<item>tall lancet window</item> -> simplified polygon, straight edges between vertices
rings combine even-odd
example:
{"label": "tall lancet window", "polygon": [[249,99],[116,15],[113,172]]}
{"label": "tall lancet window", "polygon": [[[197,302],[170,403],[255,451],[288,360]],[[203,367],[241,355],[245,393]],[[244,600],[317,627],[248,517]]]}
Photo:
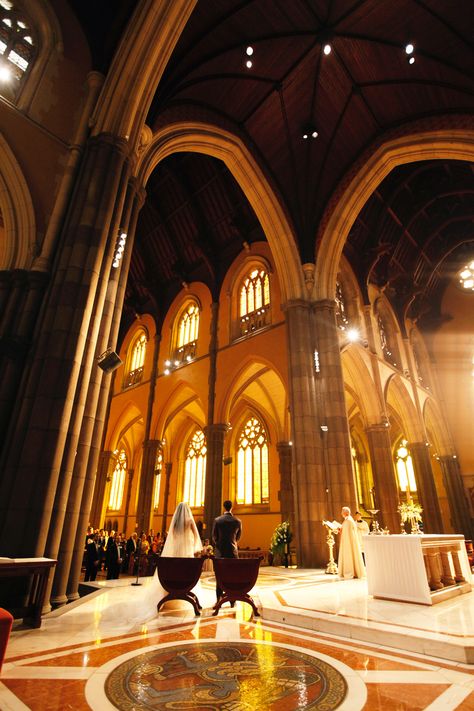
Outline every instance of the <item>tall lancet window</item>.
{"label": "tall lancet window", "polygon": [[199,332],[200,309],[197,303],[193,301],[188,304],[181,315],[178,323],[176,343],[175,356],[177,363],[185,361],[189,361],[196,356],[196,349]]}
{"label": "tall lancet window", "polygon": [[117,511],[121,509],[125,485],[127,468],[127,458],[125,450],[121,449],[118,454],[116,464],[112,476],[109,497],[108,508]]}
{"label": "tall lancet window", "polygon": [[247,420],[241,431],[238,442],[237,463],[237,504],[262,504],[269,503],[269,478],[268,455],[268,439],[264,424],[254,416]]}
{"label": "tall lancet window", "polygon": [[409,452],[407,439],[402,439],[396,451],[396,467],[400,491],[406,492],[408,499],[411,498],[411,494],[415,494],[417,490],[417,486],[413,464],[412,458]]}
{"label": "tall lancet window", "polygon": [[137,384],[142,381],[147,343],[147,336],[145,332],[141,331],[134,341],[129,352],[129,361],[127,371],[125,378],[124,387],[129,387]]}
{"label": "tall lancet window", "polygon": [[187,446],[186,450],[185,469],[183,491],[183,501],[187,502],[192,507],[202,507],[204,504],[205,484],[206,454],[207,451],[204,432],[198,429],[191,438]]}
{"label": "tall lancet window", "polygon": [[239,315],[241,326],[241,335],[245,335],[259,329],[269,323],[270,290],[270,285],[269,276],[265,269],[259,268],[251,271],[245,278],[240,288],[239,297]]}
{"label": "tall lancet window", "polygon": [[0,0],[0,66],[2,74],[0,83],[0,87],[5,86],[10,82],[14,82],[18,86],[35,55],[35,44],[32,32],[25,18],[17,12],[15,3],[10,0]]}

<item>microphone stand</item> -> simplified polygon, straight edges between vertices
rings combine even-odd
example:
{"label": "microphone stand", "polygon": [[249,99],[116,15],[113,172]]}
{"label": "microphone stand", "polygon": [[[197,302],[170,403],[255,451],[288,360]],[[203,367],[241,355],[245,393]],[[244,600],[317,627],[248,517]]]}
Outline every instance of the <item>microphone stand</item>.
{"label": "microphone stand", "polygon": [[139,572],[140,562],[141,544],[141,540],[137,542],[136,553],[138,561],[137,568],[137,569],[136,581],[130,584],[133,586],[141,586],[141,583],[138,582]]}

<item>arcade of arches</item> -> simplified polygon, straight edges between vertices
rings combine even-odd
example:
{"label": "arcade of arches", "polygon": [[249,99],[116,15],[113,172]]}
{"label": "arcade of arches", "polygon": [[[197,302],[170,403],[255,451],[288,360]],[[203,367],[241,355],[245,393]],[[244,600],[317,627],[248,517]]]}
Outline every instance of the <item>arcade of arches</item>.
{"label": "arcade of arches", "polygon": [[[452,67],[469,65],[449,44],[450,21],[437,30],[453,57],[431,78],[427,57],[417,56],[421,83],[432,82],[433,103],[421,106],[392,94],[375,99],[359,65],[349,94],[366,108],[353,133],[325,108],[319,141],[324,160],[300,138],[304,93],[285,94],[291,64],[295,84],[309,80],[305,62],[260,45],[275,58],[271,82],[269,56],[252,90],[235,69],[236,104],[226,71],[214,68],[226,40],[235,49],[230,25],[207,8],[217,31],[210,56],[192,42],[205,28],[206,3],[121,3],[107,42],[100,46],[100,17],[93,28],[78,2],[0,2],[0,14],[19,12],[32,32],[22,31],[12,84],[0,85],[0,338],[1,382],[0,555],[57,557],[58,565],[48,593],[54,606],[77,598],[86,525],[125,531],[166,531],[177,501],[188,500],[207,533],[225,498],[231,498],[243,523],[243,547],[267,549],[275,525],[289,519],[294,531],[294,552],[298,566],[318,567],[328,560],[322,519],[338,517],[343,504],[359,510],[366,519],[377,508],[379,522],[393,532],[399,532],[398,504],[411,497],[422,505],[424,531],[472,534],[474,475],[471,415],[474,408],[472,290],[456,276],[474,260],[473,215],[474,109],[471,78]],[[406,72],[378,27],[359,17],[363,33],[374,32],[388,73],[378,79],[382,93],[392,71]],[[340,92],[347,77],[342,70],[348,30],[334,30]],[[122,361],[112,373],[98,368],[98,358],[110,348]],[[213,106],[200,71],[209,60],[212,85],[223,107]],[[287,108],[288,130],[268,118],[281,101]],[[327,96],[326,69],[319,69],[320,98]],[[266,133],[273,124],[279,156]],[[196,70],[185,59],[192,44]]]}

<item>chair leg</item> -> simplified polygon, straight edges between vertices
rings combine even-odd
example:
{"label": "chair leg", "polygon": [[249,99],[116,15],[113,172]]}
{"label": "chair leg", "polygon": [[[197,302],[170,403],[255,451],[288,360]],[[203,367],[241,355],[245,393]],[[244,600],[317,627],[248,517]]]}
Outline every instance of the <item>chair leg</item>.
{"label": "chair leg", "polygon": [[246,594],[241,599],[251,605],[251,606],[256,617],[260,617],[260,614],[253,600],[250,596]]}
{"label": "chair leg", "polygon": [[195,600],[197,605],[200,611],[201,609],[202,611],[202,606],[201,606],[199,601],[195,593],[191,592],[187,593]]}

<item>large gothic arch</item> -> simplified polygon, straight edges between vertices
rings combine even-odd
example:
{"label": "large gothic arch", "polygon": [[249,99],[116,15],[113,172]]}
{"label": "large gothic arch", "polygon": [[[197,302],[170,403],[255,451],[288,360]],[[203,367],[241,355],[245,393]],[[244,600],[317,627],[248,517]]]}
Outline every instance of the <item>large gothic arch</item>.
{"label": "large gothic arch", "polygon": [[278,199],[255,158],[242,140],[228,131],[206,123],[182,121],[166,126],[157,131],[142,154],[137,170],[139,182],[145,186],[152,172],[159,162],[176,152],[196,152],[205,154],[221,160],[228,168],[248,199],[266,235],[277,269],[283,301],[304,297],[304,289],[303,274],[292,228]]}
{"label": "large gothic arch", "polygon": [[30,192],[22,171],[11,149],[0,133],[0,209],[5,227],[5,239],[0,244],[0,269],[4,270],[13,269],[30,269],[34,251],[36,226],[34,210]]}
{"label": "large gothic arch", "polygon": [[317,299],[334,298],[337,274],[343,249],[355,218],[376,188],[396,166],[412,162],[437,159],[460,160],[474,160],[474,126],[464,129],[451,127],[435,130],[415,131],[388,139],[358,163],[358,167],[348,176],[335,199],[330,204],[323,218],[317,240],[317,249],[315,275],[315,295]]}

